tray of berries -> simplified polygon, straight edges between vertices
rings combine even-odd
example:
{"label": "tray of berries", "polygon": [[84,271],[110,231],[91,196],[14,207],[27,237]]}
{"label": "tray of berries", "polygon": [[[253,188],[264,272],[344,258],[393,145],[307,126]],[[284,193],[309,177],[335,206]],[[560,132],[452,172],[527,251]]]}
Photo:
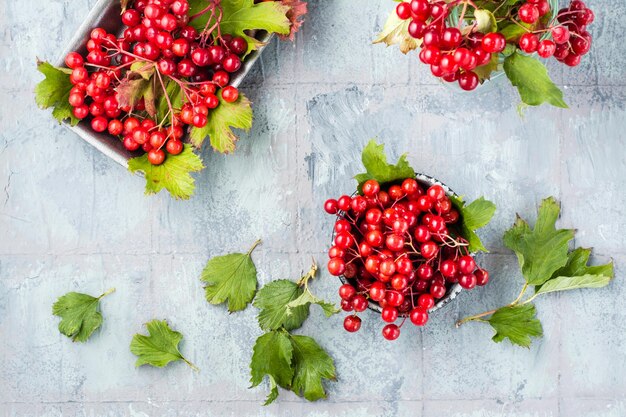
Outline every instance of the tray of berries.
{"label": "tray of berries", "polygon": [[567,8],[559,9],[558,0],[450,0],[446,1],[428,0],[411,0],[397,3],[375,43],[398,44],[403,54],[418,49],[420,61],[429,67],[432,74],[446,83],[456,83],[461,90],[471,91],[490,80],[506,76],[518,91],[524,105],[534,106],[546,103],[563,108],[567,108],[562,92],[550,78],[542,60],[553,58],[567,66],[574,67],[580,64],[582,57],[590,51],[593,39],[587,28],[594,20],[594,12],[581,0],[572,0]]}
{"label": "tray of berries", "polygon": [[194,180],[190,174],[205,168],[197,152],[207,138],[213,150],[223,153],[234,152],[237,136],[233,129],[249,130],[253,118],[251,101],[237,88],[274,34],[292,39],[306,12],[306,3],[287,0],[258,1],[206,0],[100,0],[91,11],[55,66],[40,60],[37,67],[46,77],[36,88],[37,103],[43,108],[52,108],[54,117],[67,125],[86,141],[131,171],[142,173],[146,179],[146,193],[155,193],[165,188],[174,198],[189,198],[194,190]]}
{"label": "tray of berries", "polygon": [[407,318],[414,326],[424,326],[432,313],[449,303],[462,291],[486,285],[489,279],[489,272],[477,265],[474,254],[486,250],[475,231],[488,223],[495,212],[495,205],[482,197],[468,205],[446,185],[427,175],[415,173],[403,155],[396,165],[387,164],[383,146],[371,141],[364,150],[362,159],[367,173],[357,175],[358,186],[355,194],[327,200],[324,205],[325,212],[336,216],[327,267],[330,274],[339,277],[342,284],[339,288],[342,310],[353,313],[345,317],[344,328],[349,332],[357,332],[361,326],[361,318],[358,314],[369,308],[379,313],[384,325],[382,329],[383,338],[396,340]]}

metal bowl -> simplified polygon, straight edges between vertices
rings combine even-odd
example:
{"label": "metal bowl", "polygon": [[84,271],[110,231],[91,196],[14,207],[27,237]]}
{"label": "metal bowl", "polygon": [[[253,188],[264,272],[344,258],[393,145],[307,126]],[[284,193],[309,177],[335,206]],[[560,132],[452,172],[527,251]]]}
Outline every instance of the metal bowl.
{"label": "metal bowl", "polygon": [[[86,43],[93,28],[102,27],[110,33],[121,35],[125,27],[120,18],[121,6],[119,1],[105,0],[99,0],[89,13],[63,52],[54,65],[61,67],[65,65],[64,58],[70,51],[76,51],[82,54],[86,51]],[[127,168],[129,159],[141,155],[141,152],[131,152],[125,149],[121,141],[104,132],[100,133],[93,131],[87,121],[81,121],[76,126],[72,126],[68,123],[64,123],[67,127],[76,133],[84,140],[121,165]],[[261,46],[258,50],[251,52],[242,63],[242,67],[236,74],[231,77],[231,85],[237,87],[244,79],[260,55],[265,46]],[[252,36],[266,44],[272,39],[273,34],[263,31],[259,31]]]}
{"label": "metal bowl", "polygon": [[[447,196],[450,197],[460,198],[452,189],[445,184],[434,178],[425,174],[420,173],[416,173],[415,178],[423,187],[427,188],[433,185],[440,185],[445,191]],[[448,290],[445,296],[437,301],[433,307],[428,311],[431,313],[442,308],[456,298],[462,291],[462,287],[457,282],[448,289]],[[368,309],[381,313],[382,309],[378,303],[373,301],[368,301]],[[350,280],[342,275],[338,277],[343,284],[350,283]],[[331,239],[331,243],[334,242],[334,230]],[[401,314],[401,316],[405,316],[408,314]]]}

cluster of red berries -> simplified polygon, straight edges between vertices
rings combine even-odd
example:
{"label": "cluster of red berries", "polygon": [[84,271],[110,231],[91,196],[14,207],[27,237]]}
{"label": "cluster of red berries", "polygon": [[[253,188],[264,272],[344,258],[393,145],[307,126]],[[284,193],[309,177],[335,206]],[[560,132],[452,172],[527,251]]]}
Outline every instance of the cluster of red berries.
{"label": "cluster of red berries", "polygon": [[[467,91],[473,90],[479,85],[480,79],[474,70],[491,62],[493,54],[501,53],[507,45],[506,37],[499,32],[483,33],[470,31],[463,35],[460,22],[449,22],[451,7],[456,7],[458,2],[450,2],[426,0],[412,0],[408,2],[402,2],[397,5],[396,12],[399,18],[403,20],[411,19],[408,28],[409,35],[422,41],[419,57],[422,62],[430,66],[432,74],[448,82],[457,82],[461,88]],[[589,51],[591,44],[591,37],[585,28],[593,19],[593,12],[585,7],[581,0],[573,0],[569,8],[559,11],[558,22],[544,29],[528,32],[521,37],[518,46],[525,52],[531,53],[536,52],[542,57],[546,58],[553,55],[559,60],[571,66],[576,65],[580,62],[580,56]],[[550,13],[551,7],[547,0],[529,0],[518,7],[515,14],[521,23],[533,24]],[[554,40],[540,39],[541,34],[551,31]],[[570,33],[576,34],[568,44]]]}
{"label": "cluster of red berries", "polygon": [[[91,128],[97,132],[106,132],[121,139],[126,149],[133,151],[140,149],[148,153],[148,160],[155,165],[161,164],[166,156],[164,149],[170,154],[176,155],[183,151],[182,138],[184,134],[183,127],[187,125],[202,127],[206,125],[208,113],[219,105],[218,89],[224,101],[235,102],[240,94],[234,86],[229,86],[230,74],[239,70],[242,64],[241,57],[249,47],[245,38],[219,34],[219,23],[199,33],[189,23],[189,5],[187,0],[136,0],[133,5],[122,13],[121,20],[127,27],[120,38],[100,28],[94,28],[86,45],[87,53],[85,57],[74,51],[66,55],[65,64],[72,70],[70,80],[74,86],[71,91],[68,99],[73,109],[73,114],[79,119],[91,118]],[[164,81],[177,83],[182,90],[183,104],[181,108],[172,108],[169,100],[170,109],[164,120],[156,120],[146,112],[145,100],[141,98],[134,106],[120,105],[121,100],[116,89],[124,79],[132,64],[138,62],[153,66],[158,88],[163,88],[162,94],[167,94]],[[219,5],[214,3],[204,11],[216,19],[209,18],[209,22],[219,21]]]}
{"label": "cluster of red berries", "polygon": [[[365,311],[370,302],[376,303],[382,308],[381,315],[385,325],[382,332],[384,337],[390,341],[399,337],[401,327],[407,317],[416,327],[425,325],[429,317],[429,310],[435,306],[436,301],[445,297],[457,282],[463,289],[471,289],[478,285],[485,285],[489,279],[488,272],[478,267],[467,248],[467,241],[460,235],[458,225],[460,214],[454,207],[442,186],[435,184],[425,189],[416,179],[410,178],[399,183],[389,185],[384,191],[376,180],[369,180],[363,184],[362,195],[351,197],[346,195],[326,201],[324,208],[327,213],[336,215],[334,243],[329,252],[328,270],[332,275],[344,277],[346,283],[339,288],[341,306],[344,311],[355,312],[344,319],[344,328],[350,332],[358,331],[362,321],[355,313]],[[400,317],[404,318],[399,325],[393,323]]]}

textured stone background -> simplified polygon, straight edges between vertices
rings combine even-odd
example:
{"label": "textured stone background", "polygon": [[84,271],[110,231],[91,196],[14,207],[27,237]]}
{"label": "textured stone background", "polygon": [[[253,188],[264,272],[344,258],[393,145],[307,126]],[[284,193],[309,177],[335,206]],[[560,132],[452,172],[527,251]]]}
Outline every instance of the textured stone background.
{"label": "textured stone background", "polygon": [[[188,202],[174,202],[166,195],[144,197],[142,179],[131,175],[35,107],[32,91],[40,77],[35,68],[35,56],[54,60],[95,0],[0,1],[0,6],[0,322],[0,415],[7,416],[389,416],[447,416],[626,417],[626,342],[623,275],[626,262],[626,110],[626,53],[622,40],[626,6],[623,1],[589,0],[599,16],[592,29],[596,42],[592,53],[577,70],[551,65],[551,74],[564,89],[571,110],[527,109],[525,119],[516,114],[517,94],[505,84],[473,95],[453,92],[431,78],[413,55],[405,57],[395,50],[369,44],[393,4],[376,0],[311,1],[309,18],[295,44],[272,42],[244,88],[254,102],[256,121],[251,133],[242,135],[237,152],[229,157],[204,151],[207,169],[197,176],[197,196]],[[259,333],[253,308],[230,317],[224,309],[206,304],[198,276],[208,257],[247,248],[258,236],[265,240],[253,255],[262,281],[296,276],[309,266],[312,253],[323,263],[332,220],[321,212],[324,199],[352,191],[362,146],[374,135],[382,139],[394,157],[408,149],[413,166],[440,179],[471,199],[483,195],[499,204],[495,221],[482,234],[492,253],[481,260],[494,273],[491,285],[467,294],[433,317],[426,329],[407,328],[394,344],[382,340],[378,318],[367,312],[362,331],[351,336],[342,330],[340,314],[326,321],[317,309],[300,332],[313,336],[335,357],[339,381],[328,384],[329,400],[311,404],[284,392],[275,406],[260,407],[268,386],[248,390],[248,365],[253,341]],[[499,305],[513,298],[521,279],[514,256],[502,245],[501,236],[517,212],[533,219],[537,202],[551,194],[563,201],[562,226],[578,228],[577,244],[594,247],[600,261],[615,258],[617,279],[606,289],[549,296],[537,302],[546,335],[529,350],[491,342],[491,329],[477,324],[454,329],[456,318]],[[135,368],[128,347],[131,337],[151,318],[167,318],[185,337],[181,350],[202,369],[197,374],[181,363],[163,369]],[[87,344],[73,344],[58,333],[50,308],[56,297],[70,290],[97,293],[114,286],[118,292],[103,301],[104,326]],[[314,290],[328,298],[335,298],[336,280],[323,273]]]}

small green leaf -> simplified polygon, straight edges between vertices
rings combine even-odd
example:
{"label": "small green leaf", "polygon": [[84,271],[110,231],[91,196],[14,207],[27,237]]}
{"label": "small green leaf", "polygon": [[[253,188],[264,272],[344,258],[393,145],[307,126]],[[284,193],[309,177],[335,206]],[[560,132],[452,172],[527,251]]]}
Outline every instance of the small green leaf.
{"label": "small green leaf", "polygon": [[531,337],[541,337],[543,333],[541,322],[536,317],[536,310],[534,304],[524,304],[510,307],[504,307],[497,310],[488,320],[492,327],[496,330],[496,334],[492,337],[495,342],[500,342],[507,338],[514,344],[528,348],[531,343]]}
{"label": "small green leaf", "polygon": [[406,154],[402,155],[395,165],[389,164],[386,157],[383,144],[378,144],[372,139],[363,150],[362,155],[362,161],[367,173],[355,175],[355,178],[358,182],[358,188],[360,192],[363,183],[370,179],[374,179],[381,184],[403,179],[415,177],[415,171],[409,164],[406,158]]}
{"label": "small green leaf", "polygon": [[326,398],[326,394],[322,382],[323,379],[332,380],[336,380],[335,367],[332,358],[318,344],[313,338],[305,336],[293,335],[290,338],[293,348],[293,359],[294,373],[292,387],[293,392],[300,396],[304,396],[309,401],[315,401],[322,398]]}
{"label": "small green leaf", "polygon": [[58,298],[52,308],[53,314],[62,318],[58,327],[60,332],[74,341],[83,342],[87,341],[96,329],[100,327],[103,321],[102,315],[99,311],[99,304],[101,299],[116,290],[112,289],[96,297],[86,294],[74,292],[70,292]]}
{"label": "small green leaf", "polygon": [[574,230],[556,229],[555,224],[560,212],[560,207],[554,198],[550,197],[544,200],[540,206],[534,230],[522,219],[518,217],[513,227],[504,234],[504,244],[516,253],[524,278],[529,285],[541,285],[553,276],[554,272],[567,264],[569,243],[574,237]]}
{"label": "small green leaf", "polygon": [[64,68],[57,68],[46,62],[38,61],[37,66],[38,71],[45,75],[45,79],[38,83],[35,89],[36,101],[37,105],[42,109],[53,108],[52,116],[60,122],[69,119],[69,123],[74,127],[80,120],[74,116],[71,106],[68,101],[69,95],[73,85],[70,81],[71,70]]}
{"label": "small green leaf", "polygon": [[205,288],[205,293],[207,301],[212,304],[220,304],[228,301],[228,310],[231,312],[243,310],[254,297],[257,286],[257,270],[251,258],[251,253],[261,241],[257,241],[247,253],[234,253],[222,256],[215,257],[209,260],[201,275],[201,280],[207,284]]}
{"label": "small green leaf", "polygon": [[382,31],[380,32],[378,36],[373,42],[375,44],[384,43],[388,46],[398,44],[401,52],[405,54],[412,50],[416,49],[421,45],[421,41],[409,35],[408,31],[408,27],[410,23],[410,19],[404,20],[400,19],[394,9],[387,19]]}
{"label": "small green leaf", "polygon": [[476,23],[474,30],[485,34],[497,31],[497,24],[495,16],[488,10],[482,9],[478,9],[474,11],[474,15]]}
{"label": "small green leaf", "polygon": [[468,248],[471,253],[482,252],[487,252],[487,250],[478,236],[475,231],[487,225],[495,213],[496,208],[495,204],[481,197],[468,205],[461,199],[453,196],[451,200],[454,206],[460,212],[461,226],[461,234],[468,242]]}
{"label": "small green leaf", "polygon": [[292,301],[298,299],[305,290],[293,281],[282,279],[273,281],[263,286],[258,292],[254,300],[254,306],[260,310],[258,316],[259,326],[264,330],[275,330],[283,326],[287,330],[292,330],[300,327],[309,314],[309,309],[308,305],[304,305],[291,308],[287,307]]}
{"label": "small green leaf", "polygon": [[503,68],[507,76],[511,82],[518,90],[523,103],[534,106],[547,102],[557,107],[564,108],[569,108],[563,99],[563,93],[552,81],[549,76],[546,67],[537,58],[524,55],[518,53],[514,53],[505,59]]}
{"label": "small green leaf", "polygon": [[188,364],[192,369],[197,370],[197,368],[182,355],[178,346],[183,337],[181,333],[172,330],[168,325],[166,321],[153,320],[145,324],[148,330],[149,336],[137,334],[133,337],[130,347],[131,352],[138,357],[136,362],[136,366],[149,365],[157,367],[163,367],[172,362],[181,360]]}
{"label": "small green leaf", "polygon": [[128,161],[128,167],[131,172],[141,171],[145,174],[146,182],[145,193],[150,194],[159,193],[162,189],[166,189],[175,199],[189,199],[195,190],[195,181],[190,174],[192,172],[198,172],[204,168],[202,161],[199,156],[193,152],[193,148],[189,145],[185,144],[182,152],[177,155],[167,155],[165,161],[160,165],[152,165],[148,160],[147,154],[138,157],[132,158]]}
{"label": "small green leaf", "polygon": [[167,97],[165,94],[160,95],[157,105],[157,119],[160,123],[165,117],[169,117],[171,120],[171,115],[168,116],[169,108],[168,100],[166,99],[169,97],[173,109],[180,109],[182,106],[182,91],[179,84],[173,81],[167,81],[166,86]]}
{"label": "small green leaf", "polygon": [[197,147],[201,147],[205,139],[209,137],[211,145],[215,150],[221,153],[229,153],[235,150],[235,143],[239,138],[233,133],[232,128],[242,129],[247,131],[252,127],[253,115],[251,103],[240,91],[238,100],[233,103],[227,102],[223,99],[221,89],[217,94],[220,104],[213,110],[209,111],[207,118],[207,124],[201,128],[193,127],[190,132],[190,139],[193,145]]}
{"label": "small green leaf", "polygon": [[505,38],[509,42],[517,42],[520,38],[520,37],[526,33],[532,32],[533,25],[530,25],[522,22],[518,22],[519,24],[512,23],[500,28],[500,32]]}
{"label": "small green leaf", "polygon": [[289,389],[291,388],[294,371],[292,367],[293,347],[288,334],[283,329],[266,333],[258,338],[254,346],[250,365],[251,375],[251,387],[258,386],[266,375],[270,377],[271,391],[266,400],[266,405],[275,400],[278,395],[276,385]]}

